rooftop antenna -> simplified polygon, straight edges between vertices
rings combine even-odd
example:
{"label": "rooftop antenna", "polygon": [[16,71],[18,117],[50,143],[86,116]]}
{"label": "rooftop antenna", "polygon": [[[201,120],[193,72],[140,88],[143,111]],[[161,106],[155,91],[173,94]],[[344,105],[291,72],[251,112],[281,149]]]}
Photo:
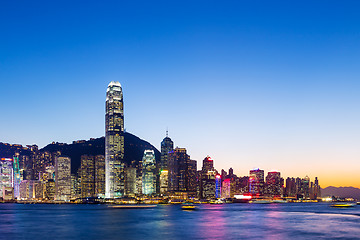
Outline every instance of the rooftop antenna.
{"label": "rooftop antenna", "polygon": [[168,126],[166,132],[166,137],[168,137]]}

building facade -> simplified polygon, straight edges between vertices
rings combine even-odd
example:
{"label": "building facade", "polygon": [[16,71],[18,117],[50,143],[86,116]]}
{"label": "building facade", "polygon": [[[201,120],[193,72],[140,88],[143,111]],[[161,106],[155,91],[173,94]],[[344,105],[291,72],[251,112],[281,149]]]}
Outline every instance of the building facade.
{"label": "building facade", "polygon": [[119,82],[111,82],[108,86],[107,90],[106,101],[105,131],[105,178],[106,198],[114,198],[123,196],[125,189],[125,174],[124,151],[124,118],[123,95],[121,86]]}
{"label": "building facade", "polygon": [[168,191],[168,160],[169,152],[173,151],[173,141],[168,137],[168,133],[167,131],[166,136],[161,143],[161,148],[160,167],[160,193],[164,194],[164,193]]}
{"label": "building facade", "polygon": [[81,198],[85,198],[94,197],[95,195],[95,165],[94,156],[86,155],[82,155],[81,158]]}
{"label": "building facade", "polygon": [[9,158],[1,158],[0,161],[0,197],[4,198],[4,188],[12,188],[14,187],[13,166],[13,159]]}
{"label": "building facade", "polygon": [[155,152],[152,150],[145,150],[142,162],[143,166],[142,171],[142,193],[146,195],[151,195],[156,193],[156,185],[157,173],[155,156]]}
{"label": "building facade", "polygon": [[256,196],[260,196],[263,195],[264,191],[264,170],[261,170],[257,168],[257,169],[250,170],[249,183],[249,192],[254,195]]}
{"label": "building facade", "polygon": [[70,200],[71,196],[71,160],[69,157],[59,156],[55,158],[55,190],[56,194],[55,200],[68,201]]}

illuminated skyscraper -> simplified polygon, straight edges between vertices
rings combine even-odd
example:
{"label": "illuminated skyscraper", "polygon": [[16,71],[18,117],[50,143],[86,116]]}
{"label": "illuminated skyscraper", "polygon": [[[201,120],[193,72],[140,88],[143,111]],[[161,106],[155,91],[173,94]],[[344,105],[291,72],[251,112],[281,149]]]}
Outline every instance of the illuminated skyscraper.
{"label": "illuminated skyscraper", "polygon": [[168,191],[175,192],[188,192],[189,196],[196,195],[196,178],[197,162],[194,160],[190,160],[190,156],[187,153],[185,148],[176,148],[171,152],[169,153],[168,164]]}
{"label": "illuminated skyscraper", "polygon": [[286,180],[285,196],[286,195],[288,197],[292,197],[296,196],[296,192],[297,190],[296,186],[296,182],[295,178],[291,178],[289,176]]}
{"label": "illuminated skyscraper", "polygon": [[315,199],[315,200],[319,197],[321,196],[321,189],[319,184],[318,179],[319,178],[315,177],[315,180],[313,192],[313,199]]}
{"label": "illuminated skyscraper", "polygon": [[266,194],[273,197],[275,196],[279,196],[278,197],[282,195],[282,188],[280,172],[274,171],[270,171],[272,172],[268,172],[268,174],[266,177]]}
{"label": "illuminated skyscraper", "polygon": [[203,160],[203,164],[202,171],[204,173],[206,173],[210,171],[214,171],[214,163],[210,156],[208,156]]}
{"label": "illuminated skyscraper", "polygon": [[143,166],[142,171],[142,188],[143,194],[148,195],[150,195],[156,193],[156,179],[157,175],[156,172],[156,167],[155,154],[153,150],[145,150],[142,162]]}
{"label": "illuminated skyscraper", "polygon": [[162,193],[162,194],[168,191],[168,164],[169,152],[173,151],[173,142],[168,136],[168,130],[166,133],[166,136],[161,143],[161,150],[160,169],[160,193]]}
{"label": "illuminated skyscraper", "polygon": [[95,157],[95,196],[102,197],[105,195],[105,159],[104,155],[98,155],[96,156]]}
{"label": "illuminated skyscraper", "polygon": [[249,190],[251,194],[256,195],[262,195],[264,190],[264,170],[260,170],[259,168],[251,170],[250,169],[249,184]]}
{"label": "illuminated skyscraper", "polygon": [[221,196],[221,175],[219,174],[216,175],[215,190],[215,196],[216,198],[220,198]]}
{"label": "illuminated skyscraper", "polygon": [[13,161],[14,181],[14,196],[15,198],[19,198],[20,197],[19,188],[21,180],[20,170],[19,163],[19,156],[18,152],[14,158],[13,157]]}
{"label": "illuminated skyscraper", "polygon": [[67,201],[70,200],[71,196],[71,159],[68,157],[58,156],[60,157],[56,157],[55,162],[55,184],[56,200],[63,200]]}
{"label": "illuminated skyscraper", "polygon": [[168,170],[161,170],[160,175],[160,193],[163,194],[167,192],[168,190]]}
{"label": "illuminated skyscraper", "polygon": [[306,199],[310,198],[310,179],[307,175],[306,177],[302,179],[301,190],[302,192],[301,193],[303,194],[303,198]]}
{"label": "illuminated skyscraper", "polygon": [[13,176],[13,159],[9,158],[2,158],[0,161],[0,197],[3,197],[3,193],[5,188],[12,188],[14,179]]}
{"label": "illuminated skyscraper", "polygon": [[166,136],[161,143],[161,157],[160,166],[161,170],[168,170],[168,153],[172,151],[173,149],[173,142],[168,136],[168,130],[166,133]]}
{"label": "illuminated skyscraper", "polygon": [[200,183],[200,198],[203,199],[211,199],[215,198],[216,188],[216,182],[215,180],[216,172],[214,168],[214,163],[212,159],[208,156],[203,160],[203,164],[201,172]]}
{"label": "illuminated skyscraper", "polygon": [[137,181],[136,183],[137,177],[137,169],[134,167],[127,167],[125,171],[126,175],[125,184],[126,182],[125,192],[127,196],[133,196],[137,193]]}
{"label": "illuminated skyscraper", "polygon": [[105,135],[105,176],[106,198],[112,198],[119,197],[124,195],[125,182],[124,145],[124,122],[123,99],[123,95],[121,86],[119,82],[112,82],[108,85],[106,98]]}
{"label": "illuminated skyscraper", "polygon": [[81,197],[83,198],[94,197],[95,195],[95,171],[94,160],[94,156],[84,155],[82,155],[81,158]]}

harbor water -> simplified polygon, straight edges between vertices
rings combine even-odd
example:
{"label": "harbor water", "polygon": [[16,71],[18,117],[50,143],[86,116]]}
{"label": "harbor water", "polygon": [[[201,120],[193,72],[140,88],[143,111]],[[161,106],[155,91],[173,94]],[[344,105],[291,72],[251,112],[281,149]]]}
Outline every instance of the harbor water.
{"label": "harbor water", "polygon": [[139,209],[121,209],[111,208],[106,205],[40,204],[0,204],[0,239],[360,239],[360,205],[345,209],[331,208],[329,203],[289,203],[285,204],[202,204],[194,211],[182,211],[180,205],[159,205],[153,208]]}

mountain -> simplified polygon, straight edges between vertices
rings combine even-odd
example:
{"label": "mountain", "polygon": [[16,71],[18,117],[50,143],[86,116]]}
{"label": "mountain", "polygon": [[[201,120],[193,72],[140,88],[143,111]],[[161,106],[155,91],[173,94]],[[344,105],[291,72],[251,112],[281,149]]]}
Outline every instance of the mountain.
{"label": "mountain", "polygon": [[[52,152],[61,151],[61,155],[67,156],[71,158],[71,169],[72,173],[76,173],[81,164],[81,155],[87,154],[88,155],[105,155],[105,136],[100,138],[92,139],[85,141],[86,140],[79,141],[75,141],[71,144],[56,143],[50,144],[41,149],[40,151],[45,151]],[[125,147],[124,160],[127,165],[134,161],[137,163],[142,160],[143,154],[146,149],[154,150],[155,154],[156,162],[160,162],[160,152],[152,145],[148,142],[130,133],[126,132],[124,134]]]}
{"label": "mountain", "polygon": [[31,154],[31,150],[26,147],[22,147],[24,146],[17,144],[0,143],[0,158],[11,158],[14,156],[15,152],[19,152],[21,155],[25,155],[29,156]]}
{"label": "mountain", "polygon": [[336,187],[330,186],[323,189],[321,189],[321,193],[322,197],[330,196],[337,196],[341,198],[346,198],[348,197],[356,199],[360,199],[360,190],[359,188],[349,187]]}
{"label": "mountain", "polygon": [[[89,140],[74,141],[72,144],[60,143],[53,143],[46,146],[39,151],[42,152],[46,151],[52,153],[60,151],[62,155],[67,156],[71,158],[71,172],[76,173],[81,164],[81,155],[87,154],[88,155],[105,155],[105,137],[98,138],[92,138]],[[148,142],[130,133],[124,133],[125,149],[124,159],[127,164],[133,162],[137,163],[142,160],[143,154],[146,149],[154,150],[155,154],[156,162],[160,162],[160,152],[152,145]],[[15,152],[15,151],[20,152],[21,155],[30,155],[31,151],[28,149],[19,145],[0,143],[0,158],[5,157],[12,158]]]}

